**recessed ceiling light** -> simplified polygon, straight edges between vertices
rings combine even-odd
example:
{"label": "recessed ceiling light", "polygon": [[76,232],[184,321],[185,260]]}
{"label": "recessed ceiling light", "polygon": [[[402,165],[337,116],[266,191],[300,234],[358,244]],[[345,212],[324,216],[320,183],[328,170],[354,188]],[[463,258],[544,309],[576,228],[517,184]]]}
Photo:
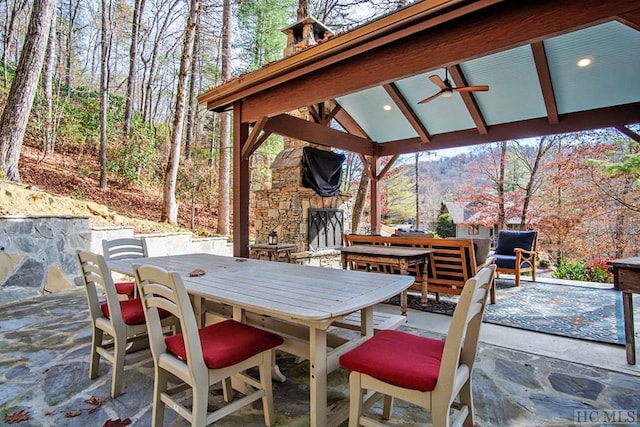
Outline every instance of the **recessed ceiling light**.
{"label": "recessed ceiling light", "polygon": [[583,57],[578,60],[576,64],[578,67],[583,68],[587,67],[592,64],[593,59],[590,57]]}
{"label": "recessed ceiling light", "polygon": [[385,104],[384,106],[383,104],[383,109],[386,111],[390,111],[392,109],[391,105]]}

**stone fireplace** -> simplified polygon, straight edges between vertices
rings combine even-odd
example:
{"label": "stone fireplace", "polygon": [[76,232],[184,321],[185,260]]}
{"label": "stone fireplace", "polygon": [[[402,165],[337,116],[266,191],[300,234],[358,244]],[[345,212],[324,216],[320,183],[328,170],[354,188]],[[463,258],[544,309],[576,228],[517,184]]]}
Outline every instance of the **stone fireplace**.
{"label": "stone fireplace", "polygon": [[[339,215],[335,213],[327,224],[331,224],[331,228],[324,228],[313,236],[317,240],[318,235],[328,235],[335,236],[336,232],[341,233],[343,229],[336,222],[338,215],[341,220],[342,227],[350,222],[352,208],[352,198],[350,194],[339,193],[335,196],[329,197],[321,197],[313,189],[302,187],[302,165],[303,147],[308,146],[320,147],[300,140],[285,138],[283,150],[279,153],[271,166],[272,177],[271,188],[255,191],[255,215],[256,243],[266,243],[268,234],[275,229],[277,233],[279,242],[296,244],[297,252],[309,251],[313,252],[334,246],[329,244],[320,245],[316,244],[310,246],[310,223],[310,218],[318,218],[318,212],[341,211]],[[336,241],[333,236],[329,241]],[[314,230],[320,230],[317,226]]]}
{"label": "stone fireplace", "polygon": [[[330,197],[322,197],[313,190],[302,185],[303,162],[303,147],[310,146],[322,150],[328,150],[327,148],[296,139],[285,137],[283,149],[277,156],[271,166],[272,177],[270,187],[254,191],[254,202],[256,243],[266,243],[268,234],[272,231],[277,231],[279,243],[295,243],[298,254],[294,254],[294,259],[321,257],[323,252],[340,245],[344,224],[350,224],[352,208],[352,195],[339,193]],[[333,32],[312,17],[307,17],[282,30],[287,36],[287,46],[284,52],[285,56],[289,56],[332,36]],[[305,120],[310,120],[310,114],[306,108],[289,113]],[[332,212],[330,221],[324,221],[320,218],[327,218],[328,212]],[[316,262],[305,260],[306,263],[319,264]]]}

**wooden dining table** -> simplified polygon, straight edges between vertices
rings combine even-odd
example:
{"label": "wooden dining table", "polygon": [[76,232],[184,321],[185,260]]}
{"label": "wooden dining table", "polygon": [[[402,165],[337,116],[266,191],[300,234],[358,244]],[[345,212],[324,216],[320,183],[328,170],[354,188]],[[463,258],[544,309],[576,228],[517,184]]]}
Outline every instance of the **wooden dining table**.
{"label": "wooden dining table", "polygon": [[[232,318],[274,330],[285,338],[285,343],[279,349],[310,361],[310,426],[337,426],[348,417],[348,404],[329,413],[327,402],[327,375],[339,367],[338,360],[340,356],[373,335],[374,305],[402,292],[414,282],[411,276],[380,274],[231,257],[206,254],[187,254],[107,262],[111,270],[124,274],[133,274],[132,264],[157,266],[180,274],[187,290],[194,298],[195,313],[204,314],[207,301],[212,301],[216,304],[231,307]],[[338,324],[354,314],[358,313],[361,323],[360,334],[347,339],[333,336],[328,330],[334,323]],[[204,269],[205,275],[191,277],[189,273],[196,269]]]}
{"label": "wooden dining table", "polygon": [[636,361],[635,338],[633,304],[633,293],[640,294],[640,257],[620,259],[607,261],[612,268],[614,279],[614,289],[621,291],[623,300],[623,312],[627,363],[631,365],[635,365]]}
{"label": "wooden dining table", "polygon": [[[419,274],[421,290],[421,302],[426,305],[427,275],[428,258],[433,249],[423,248],[402,247],[364,244],[362,245],[344,246],[340,248],[341,252],[341,260],[343,269],[352,268],[357,265],[373,266],[382,272],[393,273],[398,273],[402,275],[408,275],[410,267],[414,267]],[[405,289],[401,294],[401,313],[406,316],[407,306],[407,290]]]}

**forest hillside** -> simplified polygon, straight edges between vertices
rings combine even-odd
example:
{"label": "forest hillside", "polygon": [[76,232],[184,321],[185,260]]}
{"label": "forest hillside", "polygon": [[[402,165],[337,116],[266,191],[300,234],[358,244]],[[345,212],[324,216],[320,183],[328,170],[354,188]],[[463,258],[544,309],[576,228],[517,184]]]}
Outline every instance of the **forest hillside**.
{"label": "forest hillside", "polygon": [[[190,213],[181,208],[179,227],[159,222],[162,198],[162,189],[153,185],[121,184],[114,183],[105,190],[101,190],[97,176],[97,163],[92,157],[79,159],[79,155],[56,153],[43,158],[41,151],[29,146],[24,146],[19,167],[23,183],[12,183],[5,181],[0,182],[0,215],[68,215],[89,216],[91,225],[95,227],[110,226],[132,226],[137,234],[160,232],[189,231]],[[204,209],[197,214],[196,226],[212,228],[216,218],[215,212],[210,209]]]}

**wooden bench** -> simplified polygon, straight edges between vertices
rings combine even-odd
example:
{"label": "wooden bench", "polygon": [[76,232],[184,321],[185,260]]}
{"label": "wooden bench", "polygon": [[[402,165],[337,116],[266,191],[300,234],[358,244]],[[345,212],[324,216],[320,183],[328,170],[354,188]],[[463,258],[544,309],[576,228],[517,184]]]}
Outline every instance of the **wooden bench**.
{"label": "wooden bench", "polygon": [[[455,295],[460,295],[463,287],[467,280],[475,275],[483,267],[494,262],[493,258],[488,258],[486,262],[477,266],[473,239],[445,239],[425,237],[410,237],[344,234],[344,246],[372,244],[370,245],[378,245],[425,248],[429,248],[433,250],[429,257],[427,289],[424,290],[419,272],[415,271],[409,271],[417,277],[409,290],[420,292],[423,305],[427,300],[427,292],[435,293],[438,299],[440,293]],[[353,265],[354,269],[368,268],[374,271],[393,273],[385,270],[384,266],[373,266]],[[495,286],[491,287],[491,303],[495,304]]]}

